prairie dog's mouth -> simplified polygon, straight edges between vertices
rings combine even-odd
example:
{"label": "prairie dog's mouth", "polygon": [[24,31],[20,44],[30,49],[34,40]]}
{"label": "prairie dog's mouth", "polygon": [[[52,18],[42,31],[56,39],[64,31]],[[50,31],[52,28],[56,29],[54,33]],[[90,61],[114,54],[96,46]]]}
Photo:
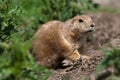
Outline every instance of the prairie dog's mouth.
{"label": "prairie dog's mouth", "polygon": [[94,31],[95,29],[95,27],[91,26],[93,27],[91,27],[84,32],[89,33],[90,33]]}
{"label": "prairie dog's mouth", "polygon": [[93,29],[88,29],[90,30],[85,31],[85,33],[90,33],[94,31]]}
{"label": "prairie dog's mouth", "polygon": [[85,32],[93,32],[95,30],[88,30]]}

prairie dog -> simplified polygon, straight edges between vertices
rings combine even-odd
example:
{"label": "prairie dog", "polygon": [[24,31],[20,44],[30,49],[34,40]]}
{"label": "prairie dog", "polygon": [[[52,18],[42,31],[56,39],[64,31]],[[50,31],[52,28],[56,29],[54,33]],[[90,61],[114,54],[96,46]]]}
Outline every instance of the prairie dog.
{"label": "prairie dog", "polygon": [[84,47],[86,44],[86,38],[94,29],[95,25],[91,18],[89,16],[85,15],[78,15],[69,20],[64,22],[58,21],[51,21],[46,23],[41,26],[35,34],[35,38],[33,42],[33,46],[32,47],[34,50],[35,59],[37,60],[37,63],[43,66],[49,67],[50,68],[54,68],[58,67],[62,65],[61,62],[66,59],[73,61],[77,61],[78,60],[82,57],[85,58],[89,58],[88,56],[82,55],[80,54],[84,52]]}

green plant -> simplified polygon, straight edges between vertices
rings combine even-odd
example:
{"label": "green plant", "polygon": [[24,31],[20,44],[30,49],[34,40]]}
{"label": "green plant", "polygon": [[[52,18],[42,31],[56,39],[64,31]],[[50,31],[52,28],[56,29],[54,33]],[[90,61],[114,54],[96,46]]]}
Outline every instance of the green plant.
{"label": "green plant", "polygon": [[20,7],[17,6],[13,8],[12,7],[10,4],[10,1],[12,0],[1,0],[0,3],[0,41],[3,41],[8,40],[10,36],[13,32],[17,32],[18,25],[19,27],[21,24],[21,19],[19,15],[20,14],[22,13],[22,9],[21,11]]}
{"label": "green plant", "polygon": [[[105,50],[105,58],[98,67],[98,69],[99,71],[110,68],[110,69],[114,70],[112,72],[110,71],[107,73],[105,74],[108,76],[103,76],[99,75],[102,77],[101,79],[97,79],[99,80],[103,79],[105,77],[111,77],[111,80],[117,79],[116,80],[118,79],[116,78],[120,76],[120,61],[119,63],[120,59],[120,49],[114,48],[111,50]],[[114,75],[111,76],[112,73]],[[111,75],[109,75],[109,74],[110,74]]]}
{"label": "green plant", "polygon": [[31,45],[31,40],[25,41],[24,43],[24,41],[19,34],[13,34],[11,39],[10,40],[11,43],[8,44],[4,43],[0,43],[0,45],[5,45],[8,47],[4,47],[4,52],[3,52],[4,54],[0,56],[0,64],[1,62],[0,69],[0,79],[11,80],[22,80],[26,78],[30,80],[36,80],[40,78],[40,79],[45,80],[46,80],[46,79],[50,73],[48,69],[46,69],[43,67],[38,66],[35,62],[34,58],[32,56],[29,52],[29,49]]}
{"label": "green plant", "polygon": [[[23,2],[23,4],[22,5],[26,15],[25,14],[25,18],[28,18],[29,17],[28,23],[29,21],[32,23],[29,23],[36,26],[37,23],[42,24],[48,21],[53,20],[59,20],[64,21],[71,18],[71,17],[82,14],[89,10],[94,10],[98,8],[98,5],[92,2],[92,0],[32,0],[26,1],[28,0],[22,0]],[[30,5],[31,3],[32,5],[32,6]],[[37,29],[38,28],[34,27],[35,28]]]}
{"label": "green plant", "polygon": [[[12,6],[12,0],[0,0],[0,64],[0,80],[22,80],[26,79],[31,80],[37,80],[39,79],[46,80],[49,75],[50,75],[50,71],[47,69],[41,66],[38,66],[35,61],[32,55],[30,54],[29,50],[31,46],[32,38],[30,38],[31,36],[32,31],[30,27],[24,27],[23,21],[24,22],[22,18],[21,18],[23,14],[22,13],[22,8],[18,7],[18,5],[14,6],[13,4]],[[28,32],[29,31],[31,32]]]}

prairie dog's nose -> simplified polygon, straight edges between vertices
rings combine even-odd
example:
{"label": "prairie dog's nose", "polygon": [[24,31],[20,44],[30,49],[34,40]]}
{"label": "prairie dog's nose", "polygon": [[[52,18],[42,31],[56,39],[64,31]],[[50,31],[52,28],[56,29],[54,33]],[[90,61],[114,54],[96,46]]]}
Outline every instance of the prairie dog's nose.
{"label": "prairie dog's nose", "polygon": [[95,24],[91,24],[90,27],[95,27]]}

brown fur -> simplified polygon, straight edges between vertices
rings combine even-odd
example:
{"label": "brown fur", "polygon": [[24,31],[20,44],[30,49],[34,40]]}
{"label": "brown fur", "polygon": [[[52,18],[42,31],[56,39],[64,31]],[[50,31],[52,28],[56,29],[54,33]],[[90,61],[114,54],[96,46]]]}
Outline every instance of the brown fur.
{"label": "brown fur", "polygon": [[[76,61],[80,59],[80,57],[89,58],[88,56],[82,55],[80,54],[82,54],[84,50],[84,46],[86,45],[86,38],[90,33],[87,31],[92,30],[93,30],[94,24],[90,17],[86,15],[80,15],[82,16],[77,16],[65,22],[55,21],[51,21],[41,26],[36,33],[34,37],[35,37],[35,39],[32,46],[34,50],[36,61],[37,59],[38,64],[48,67],[57,67],[61,65],[60,63],[65,59],[71,60],[72,61]],[[90,26],[93,25],[92,27]]]}

